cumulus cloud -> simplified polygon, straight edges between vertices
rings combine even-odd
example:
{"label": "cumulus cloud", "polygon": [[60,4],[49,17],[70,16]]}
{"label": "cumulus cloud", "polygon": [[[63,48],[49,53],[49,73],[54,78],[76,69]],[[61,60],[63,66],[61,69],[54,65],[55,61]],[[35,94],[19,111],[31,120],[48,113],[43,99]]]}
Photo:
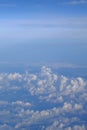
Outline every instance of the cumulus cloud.
{"label": "cumulus cloud", "polygon": [[[54,73],[53,73],[51,69],[46,67],[47,66],[43,66],[41,69],[41,72],[37,74],[32,74],[28,72],[23,73],[25,74],[15,73],[1,73],[0,76],[0,85],[1,83],[0,89],[5,89],[18,90],[22,88],[26,89],[32,94],[30,95],[35,95],[39,96],[40,99],[43,99],[49,101],[62,102],[64,101],[64,97],[70,96],[70,100],[71,99],[75,98],[76,95],[80,93],[80,97],[85,99],[86,101],[86,91],[87,81],[80,77],[74,78],[67,78],[67,77],[62,75],[58,75]],[[14,81],[16,82],[13,82]]]}
{"label": "cumulus cloud", "polygon": [[45,130],[55,130],[53,129],[58,130],[58,129],[63,130],[86,130],[86,127],[84,125],[80,126],[81,125],[76,125],[73,127],[61,128],[63,127],[63,123],[62,125],[61,123],[59,128],[56,124],[56,126],[54,125],[55,123],[54,121],[53,125],[52,125]]}
{"label": "cumulus cloud", "polygon": [[30,107],[32,105],[28,102],[18,101],[14,102],[12,102],[12,105],[17,106],[26,107]]}
{"label": "cumulus cloud", "polygon": [[[86,130],[86,120],[83,116],[87,114],[87,109],[86,111],[87,105],[87,81],[85,80],[81,77],[70,78],[63,75],[59,75],[55,73],[49,68],[45,66],[43,66],[40,72],[36,73],[31,73],[27,71],[25,73],[21,73],[21,74],[17,72],[13,73],[1,73],[0,76],[0,114],[2,117],[0,121],[3,122],[0,128],[5,129],[9,129],[11,128],[12,130],[16,129],[20,129],[22,130],[23,128],[27,129],[39,129],[54,130],[52,129],[59,130],[57,129],[64,130]],[[80,117],[82,116],[82,120]],[[12,123],[11,125],[9,124]]]}
{"label": "cumulus cloud", "polygon": [[72,104],[68,103],[65,102],[63,107],[64,111],[71,111],[72,109]]}
{"label": "cumulus cloud", "polygon": [[19,80],[19,82],[22,78],[22,75],[18,73],[11,74],[11,72],[8,76],[8,79],[11,80]]}

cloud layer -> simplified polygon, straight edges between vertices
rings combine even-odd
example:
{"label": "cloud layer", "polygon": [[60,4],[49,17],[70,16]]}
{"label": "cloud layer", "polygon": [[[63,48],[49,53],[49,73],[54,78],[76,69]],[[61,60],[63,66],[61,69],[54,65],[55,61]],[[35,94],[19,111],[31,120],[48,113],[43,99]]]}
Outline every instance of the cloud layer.
{"label": "cloud layer", "polygon": [[43,66],[39,72],[31,73],[30,74],[27,70],[25,73],[20,73],[16,72],[14,73],[1,73],[0,76],[0,116],[3,116],[0,120],[1,124],[0,125],[0,129],[5,130],[20,130],[18,129],[25,130],[31,129],[36,130],[34,129],[43,130],[72,130],[86,130],[87,126],[87,117],[86,119],[87,113],[87,109],[86,111],[87,105],[87,81],[81,77],[73,78],[69,78],[63,75],[59,75],[56,73],[52,72],[51,68],[49,68],[45,66]]}

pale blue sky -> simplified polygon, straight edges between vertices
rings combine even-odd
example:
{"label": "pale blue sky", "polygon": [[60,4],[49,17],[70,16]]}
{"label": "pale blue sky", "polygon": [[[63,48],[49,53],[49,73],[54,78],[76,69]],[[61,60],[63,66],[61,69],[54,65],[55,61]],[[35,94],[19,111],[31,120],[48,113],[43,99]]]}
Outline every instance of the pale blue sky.
{"label": "pale blue sky", "polygon": [[27,0],[1,0],[0,3],[0,60],[3,61],[14,61],[45,62],[62,62],[87,65],[86,55],[87,47],[87,0],[31,0],[33,1]]}

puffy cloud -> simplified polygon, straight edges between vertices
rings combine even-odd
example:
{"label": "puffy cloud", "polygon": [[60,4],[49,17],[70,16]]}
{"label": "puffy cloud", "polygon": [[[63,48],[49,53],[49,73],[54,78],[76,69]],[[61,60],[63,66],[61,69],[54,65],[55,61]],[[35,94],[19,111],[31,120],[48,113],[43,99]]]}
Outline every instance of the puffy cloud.
{"label": "puffy cloud", "polygon": [[57,99],[57,102],[61,102],[60,103],[64,101],[63,97],[61,96],[60,95]]}
{"label": "puffy cloud", "polygon": [[22,75],[18,73],[13,73],[15,74],[10,73],[8,76],[8,79],[11,80],[17,80],[21,81],[22,77]]}
{"label": "puffy cloud", "polygon": [[12,105],[24,107],[30,107],[32,105],[28,102],[18,101],[14,102],[12,102]]}
{"label": "puffy cloud", "polygon": [[66,88],[67,84],[68,78],[64,76],[61,76],[60,81],[60,91],[64,90]]}
{"label": "puffy cloud", "polygon": [[61,123],[58,127],[58,122],[56,120],[52,125],[46,128],[46,130],[55,130],[53,129],[58,130],[58,129],[61,130],[86,130],[86,129],[85,125],[76,125],[72,127],[68,126],[70,127],[64,127],[64,124]]}
{"label": "puffy cloud", "polygon": [[64,111],[68,111],[67,112],[72,110],[72,104],[68,103],[65,102],[63,108]]}
{"label": "puffy cloud", "polygon": [[[67,78],[66,76],[60,75],[60,76],[54,73],[53,73],[51,69],[46,67],[47,66],[43,66],[41,69],[41,72],[36,74],[32,74],[27,71],[26,72],[22,74],[18,73],[1,73],[0,76],[0,89],[9,89],[15,91],[19,91],[19,89],[25,89],[29,91],[32,96],[35,95],[36,95],[40,98],[38,99],[54,102],[58,102],[62,103],[67,97],[68,95],[70,99],[71,100],[76,100],[76,95],[80,93],[79,99],[77,100],[82,100],[82,99],[86,100],[86,94],[87,88],[86,90],[87,83],[84,79],[80,77],[74,78]],[[12,82],[15,81],[17,82]]]}
{"label": "puffy cloud", "polygon": [[27,70],[23,76],[23,80],[27,82],[28,83],[30,83],[32,81],[37,80],[37,75],[33,74],[30,74]]}
{"label": "puffy cloud", "polygon": [[74,109],[77,110],[81,110],[83,108],[82,104],[75,104]]}
{"label": "puffy cloud", "polygon": [[[87,109],[87,81],[82,78],[83,77],[71,78],[67,77],[63,75],[59,75],[54,73],[51,69],[45,66],[41,67],[41,72],[32,74],[27,71],[26,72],[21,74],[19,73],[1,73],[0,76],[0,99],[1,97],[0,106],[0,114],[3,118],[0,119],[0,122],[4,122],[3,123],[0,127],[0,128],[4,129],[8,128],[13,130],[14,129],[20,129],[22,130],[23,128],[28,129],[32,127],[32,125],[35,130],[38,126],[38,129],[54,130],[52,129],[59,130],[57,129],[64,130],[86,130],[86,119],[82,118],[81,120],[80,117],[81,115],[84,116],[83,114],[87,114],[86,107]],[[10,122],[12,123],[10,126]]]}
{"label": "puffy cloud", "polygon": [[52,125],[45,129],[48,130],[57,130],[58,128],[59,122],[58,121],[54,121]]}
{"label": "puffy cloud", "polygon": [[80,126],[79,125],[75,125],[73,128],[73,130],[86,130],[85,126],[84,125]]}

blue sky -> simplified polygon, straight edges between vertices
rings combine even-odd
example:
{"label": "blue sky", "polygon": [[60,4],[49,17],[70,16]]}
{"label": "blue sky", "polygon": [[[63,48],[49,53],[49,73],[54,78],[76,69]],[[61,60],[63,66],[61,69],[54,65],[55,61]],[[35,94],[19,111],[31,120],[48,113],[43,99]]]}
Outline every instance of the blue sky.
{"label": "blue sky", "polygon": [[20,61],[41,62],[62,62],[77,64],[82,64],[86,65],[87,63],[86,57],[87,43],[87,0],[31,0],[33,1],[27,0],[0,0],[0,56],[1,54],[0,59],[2,61],[10,61],[14,59],[16,61]]}

